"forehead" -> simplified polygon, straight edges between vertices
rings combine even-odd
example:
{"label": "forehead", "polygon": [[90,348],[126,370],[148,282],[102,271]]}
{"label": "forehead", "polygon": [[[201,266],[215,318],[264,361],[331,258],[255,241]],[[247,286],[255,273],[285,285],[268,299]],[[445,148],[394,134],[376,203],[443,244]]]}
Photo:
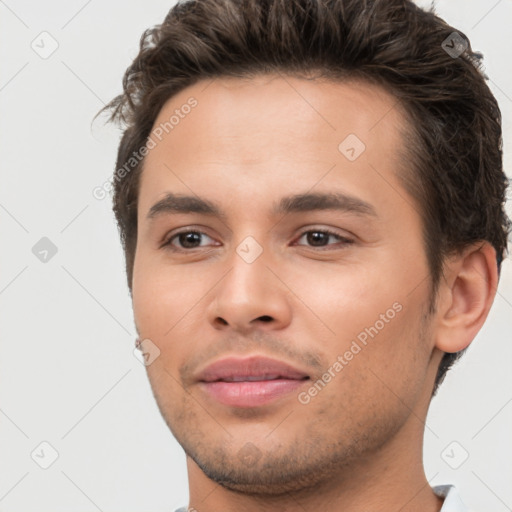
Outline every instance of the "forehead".
{"label": "forehead", "polygon": [[150,138],[155,142],[145,159],[140,192],[141,208],[147,210],[152,202],[172,189],[206,195],[225,186],[234,194],[250,187],[255,195],[259,186],[274,184],[276,188],[296,189],[301,192],[321,181],[328,187],[336,183],[345,185],[354,192],[371,185],[367,197],[382,191],[383,180],[390,180],[398,187],[394,173],[403,162],[399,156],[404,149],[401,132],[406,126],[406,118],[397,99],[379,86],[358,81],[337,82],[321,79],[306,79],[283,75],[262,75],[251,78],[217,78],[209,81],[203,80],[183,90],[168,100],[157,116]]}
{"label": "forehead", "polygon": [[[269,74],[247,78],[221,77],[210,80],[203,80],[181,91],[166,102],[160,111],[153,128],[163,127],[165,132],[161,135],[171,144],[194,133],[198,136],[208,130],[209,138],[214,137],[213,130],[221,137],[228,135],[237,136],[240,140],[245,136],[260,135],[286,128],[286,133],[281,133],[279,143],[286,142],[287,134],[317,143],[318,137],[311,139],[310,132],[317,132],[334,135],[336,139],[347,133],[355,133],[366,143],[379,142],[385,134],[389,138],[398,129],[405,126],[405,114],[397,99],[380,86],[366,82],[353,80],[337,81],[317,78],[308,79],[285,75]],[[165,131],[165,126],[174,115],[173,126]],[[186,105],[193,100],[198,104],[192,110]]]}

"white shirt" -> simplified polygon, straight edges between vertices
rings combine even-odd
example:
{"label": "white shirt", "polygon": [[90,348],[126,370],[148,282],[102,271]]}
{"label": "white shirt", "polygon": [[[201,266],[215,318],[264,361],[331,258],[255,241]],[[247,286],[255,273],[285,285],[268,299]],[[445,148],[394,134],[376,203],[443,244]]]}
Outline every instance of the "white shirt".
{"label": "white shirt", "polygon": [[[460,498],[457,489],[452,485],[439,485],[432,488],[435,494],[440,497],[445,499],[442,507],[440,512],[471,512],[463,503]],[[183,507],[176,510],[175,512],[187,512],[187,507]]]}
{"label": "white shirt", "polygon": [[437,496],[445,498],[443,505],[440,512],[471,512],[463,503],[460,498],[457,489],[452,485],[440,485],[433,487],[433,491]]}

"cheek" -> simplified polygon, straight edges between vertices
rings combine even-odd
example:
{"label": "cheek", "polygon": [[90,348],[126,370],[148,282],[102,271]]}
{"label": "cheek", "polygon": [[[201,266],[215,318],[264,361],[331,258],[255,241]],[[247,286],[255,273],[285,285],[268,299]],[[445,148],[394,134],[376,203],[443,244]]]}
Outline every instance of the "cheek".
{"label": "cheek", "polygon": [[[296,294],[307,297],[307,305],[331,330],[323,337],[318,350],[324,352],[330,366],[337,361],[338,356],[342,356],[343,372],[356,389],[361,385],[371,385],[370,381],[357,384],[365,374],[378,373],[392,387],[403,388],[408,379],[414,377],[414,372],[422,372],[428,363],[430,340],[421,334],[421,321],[428,289],[426,280],[412,291],[409,285],[411,271],[401,272],[391,268],[342,269],[325,280],[317,273],[315,279],[303,280]],[[310,343],[315,343],[315,332],[320,332],[321,325],[317,317],[308,314],[305,332],[310,334]],[[377,388],[383,386],[376,381]]]}
{"label": "cheek", "polygon": [[141,256],[135,261],[132,292],[134,316],[141,335],[147,337],[166,338],[171,335],[174,327],[193,312],[198,302],[204,296],[208,289],[202,280],[178,267],[157,263]]}
{"label": "cheek", "polygon": [[[320,267],[302,273],[299,279],[299,274],[288,276],[289,282],[294,283],[294,291],[298,297],[302,298],[310,313],[304,314],[304,318],[308,318],[309,323],[322,321],[330,329],[333,339],[343,346],[344,342],[348,341],[378,322],[379,331],[383,329],[380,315],[384,315],[385,326],[400,314],[396,311],[404,304],[405,297],[403,284],[397,279],[387,281],[381,277],[389,273],[385,269],[361,265],[341,266],[324,270]],[[300,312],[305,308],[298,301],[295,310],[297,315],[302,316]]]}
{"label": "cheek", "polygon": [[371,431],[377,427],[385,429],[393,426],[399,417],[404,422],[417,402],[422,390],[429,359],[428,352],[421,347],[422,343],[417,315],[409,308],[404,308],[385,324],[373,322],[360,331],[365,337],[338,337],[329,347],[329,366],[324,374],[318,378],[306,392],[309,396],[302,396],[301,404],[307,402],[305,410],[323,421],[331,420],[335,425],[339,416],[349,412],[350,416],[343,425],[347,428],[354,428],[354,435],[359,431]]}

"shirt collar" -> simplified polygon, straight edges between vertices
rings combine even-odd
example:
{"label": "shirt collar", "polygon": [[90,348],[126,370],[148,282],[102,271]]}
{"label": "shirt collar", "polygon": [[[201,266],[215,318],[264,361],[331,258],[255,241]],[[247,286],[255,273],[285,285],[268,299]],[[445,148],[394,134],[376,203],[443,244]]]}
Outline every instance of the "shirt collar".
{"label": "shirt collar", "polygon": [[439,485],[432,488],[435,494],[440,497],[445,499],[442,507],[440,512],[470,512],[468,508],[464,505],[460,498],[457,490],[455,486],[451,485]]}

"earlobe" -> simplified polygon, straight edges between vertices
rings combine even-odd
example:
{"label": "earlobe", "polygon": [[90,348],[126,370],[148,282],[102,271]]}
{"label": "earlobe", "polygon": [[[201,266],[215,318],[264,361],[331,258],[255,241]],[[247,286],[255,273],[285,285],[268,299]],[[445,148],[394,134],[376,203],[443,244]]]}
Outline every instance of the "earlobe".
{"label": "earlobe", "polygon": [[459,255],[450,259],[445,266],[445,277],[440,284],[435,338],[437,347],[444,352],[452,353],[465,349],[473,340],[485,321],[495,296],[498,282],[496,251],[489,242],[480,242],[467,248]]}

